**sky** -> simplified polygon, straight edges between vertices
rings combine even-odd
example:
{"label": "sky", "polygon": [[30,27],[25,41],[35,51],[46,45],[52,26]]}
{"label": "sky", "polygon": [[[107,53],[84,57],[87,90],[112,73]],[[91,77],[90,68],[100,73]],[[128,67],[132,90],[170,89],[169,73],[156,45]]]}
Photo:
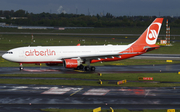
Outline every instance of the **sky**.
{"label": "sky", "polygon": [[41,12],[55,13],[57,14],[62,12],[70,14],[70,13],[79,14],[91,15],[102,14],[110,13],[114,16],[125,16],[123,15],[130,16],[180,16],[180,0],[0,0],[0,10],[12,10],[16,11],[20,9],[22,9],[29,12],[30,13],[43,13]]}

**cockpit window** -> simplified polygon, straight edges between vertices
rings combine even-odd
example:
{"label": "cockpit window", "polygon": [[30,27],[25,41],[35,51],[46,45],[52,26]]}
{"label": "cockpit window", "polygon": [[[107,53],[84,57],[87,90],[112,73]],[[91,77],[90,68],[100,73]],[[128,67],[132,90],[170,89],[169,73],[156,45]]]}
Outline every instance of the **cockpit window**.
{"label": "cockpit window", "polygon": [[13,54],[13,52],[6,52],[6,54]]}

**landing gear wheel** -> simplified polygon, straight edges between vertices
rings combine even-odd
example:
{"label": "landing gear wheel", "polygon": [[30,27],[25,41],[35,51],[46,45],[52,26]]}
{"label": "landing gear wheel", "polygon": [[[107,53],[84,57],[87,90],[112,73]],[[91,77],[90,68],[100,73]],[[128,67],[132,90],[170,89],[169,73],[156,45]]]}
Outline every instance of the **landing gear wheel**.
{"label": "landing gear wheel", "polygon": [[88,67],[90,66],[86,66],[85,69],[85,71],[95,71],[95,67],[94,66]]}
{"label": "landing gear wheel", "polygon": [[88,66],[86,66],[85,69],[85,71],[90,71],[90,67]]}
{"label": "landing gear wheel", "polygon": [[23,67],[19,67],[20,71],[23,70]]}
{"label": "landing gear wheel", "polygon": [[95,67],[93,66],[91,66],[91,71],[95,71]]}
{"label": "landing gear wheel", "polygon": [[74,70],[80,70],[80,67],[78,65],[76,69],[75,67]]}
{"label": "landing gear wheel", "polygon": [[74,69],[78,70],[83,70],[84,68],[84,66],[83,65],[79,65],[80,66],[76,66],[78,67]]}
{"label": "landing gear wheel", "polygon": [[20,71],[23,70],[23,66],[22,63],[19,63],[20,67],[19,66]]}
{"label": "landing gear wheel", "polygon": [[82,64],[79,66],[81,71],[82,70],[84,69],[84,66]]}

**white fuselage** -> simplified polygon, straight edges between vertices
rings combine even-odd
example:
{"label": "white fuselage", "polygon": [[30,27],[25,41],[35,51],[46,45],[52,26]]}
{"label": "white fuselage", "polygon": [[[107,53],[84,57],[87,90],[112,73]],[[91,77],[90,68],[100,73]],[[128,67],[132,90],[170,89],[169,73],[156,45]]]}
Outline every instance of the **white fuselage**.
{"label": "white fuselage", "polygon": [[101,45],[97,46],[47,46],[41,47],[43,46],[33,47],[23,47],[15,48],[10,50],[5,54],[3,56],[4,59],[15,62],[37,62],[42,63],[47,62],[51,62],[56,61],[54,62],[62,61],[62,59],[71,58],[86,57],[97,56],[113,54],[117,54],[125,50],[131,46],[129,45]]}

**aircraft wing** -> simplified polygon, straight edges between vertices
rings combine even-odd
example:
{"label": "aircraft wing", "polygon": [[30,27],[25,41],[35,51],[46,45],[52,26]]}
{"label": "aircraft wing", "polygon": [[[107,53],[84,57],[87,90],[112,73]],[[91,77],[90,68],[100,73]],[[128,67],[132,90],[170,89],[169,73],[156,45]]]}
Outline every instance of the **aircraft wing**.
{"label": "aircraft wing", "polygon": [[134,53],[117,53],[105,54],[101,54],[93,55],[95,54],[91,55],[87,55],[77,56],[70,57],[72,56],[64,57],[65,58],[62,57],[61,59],[70,59],[75,58],[88,59],[92,59],[105,58],[109,58],[118,57],[118,59],[120,55],[129,54],[137,54],[137,52],[132,52]]}

